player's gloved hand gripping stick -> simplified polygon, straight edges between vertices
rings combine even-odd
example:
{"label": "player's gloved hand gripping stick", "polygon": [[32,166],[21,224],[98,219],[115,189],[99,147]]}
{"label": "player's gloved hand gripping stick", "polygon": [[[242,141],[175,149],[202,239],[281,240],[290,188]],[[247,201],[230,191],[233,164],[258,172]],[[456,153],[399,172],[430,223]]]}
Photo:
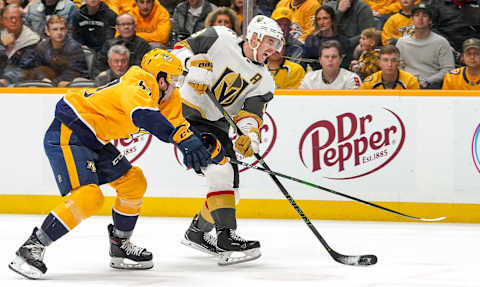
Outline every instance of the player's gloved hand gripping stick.
{"label": "player's gloved hand gripping stick", "polygon": [[[344,255],[337,252],[331,248],[307,217],[275,175],[271,173],[268,173],[282,193],[300,216],[328,252],[334,260],[342,264],[357,266],[367,266],[375,264],[378,258],[374,255],[362,255],[358,256],[352,255]],[[243,132],[238,127],[231,117],[217,100],[215,96],[209,88],[205,91],[211,100],[222,114],[229,124],[236,132],[238,136],[242,136]],[[256,152],[253,154],[266,170],[271,171],[270,169],[261,156]]]}
{"label": "player's gloved hand gripping stick", "polygon": [[170,137],[171,141],[177,145],[183,155],[183,162],[187,168],[193,168],[197,173],[201,173],[201,167],[205,168],[211,160],[210,154],[205,147],[201,139],[196,135],[185,125],[180,125],[173,131]]}

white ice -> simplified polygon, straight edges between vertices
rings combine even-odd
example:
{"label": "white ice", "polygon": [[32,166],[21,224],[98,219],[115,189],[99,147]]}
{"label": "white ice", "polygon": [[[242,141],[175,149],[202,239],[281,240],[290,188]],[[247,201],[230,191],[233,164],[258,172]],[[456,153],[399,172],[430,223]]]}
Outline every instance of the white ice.
{"label": "white ice", "polygon": [[33,281],[24,278],[8,269],[7,265],[13,258],[16,250],[30,234],[34,226],[42,224],[43,216],[12,215],[0,215],[1,226],[0,263],[0,286],[56,287],[129,286],[133,287],[150,286],[220,286],[224,287],[293,286],[406,287],[480,287],[480,225],[472,224],[365,222],[331,221],[313,221],[314,225],[334,250],[343,254],[376,254],[379,260],[376,265],[369,267],[354,267],[341,265],[333,260],[302,220],[271,220],[239,219],[238,234],[246,238],[260,240],[262,247],[262,257],[256,261],[225,267],[217,266],[215,258],[181,245],[180,241],[190,222],[190,218],[168,218],[140,217],[132,239],[133,243],[146,247],[154,253],[154,269],[146,271],[113,270],[109,266],[107,231],[106,226],[112,220],[108,217],[94,217],[87,220],[67,235],[48,247],[45,258],[48,269],[45,279]]}

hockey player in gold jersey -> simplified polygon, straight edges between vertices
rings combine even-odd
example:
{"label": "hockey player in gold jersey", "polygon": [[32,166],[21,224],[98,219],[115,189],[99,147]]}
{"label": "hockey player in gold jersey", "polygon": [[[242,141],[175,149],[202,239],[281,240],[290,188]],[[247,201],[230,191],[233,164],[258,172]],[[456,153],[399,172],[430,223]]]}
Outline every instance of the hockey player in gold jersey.
{"label": "hockey player in gold jersey", "polygon": [[444,78],[442,89],[447,90],[480,90],[480,39],[475,38],[471,38],[464,41],[462,50],[463,50],[462,58],[465,64],[465,66],[455,69],[447,73]]}
{"label": "hockey player in gold jersey", "polygon": [[415,76],[398,68],[400,64],[400,52],[394,45],[386,45],[380,51],[379,65],[381,70],[365,78],[360,89],[395,89],[399,90],[404,89],[419,89],[419,83]]}
{"label": "hockey player in gold jersey", "polygon": [[97,89],[69,90],[66,94],[56,105],[55,118],[45,134],[44,147],[52,168],[56,182],[62,196],[69,195],[66,200],[51,211],[46,218],[40,228],[35,227],[30,237],[16,252],[16,257],[8,266],[14,271],[30,279],[40,278],[47,270],[42,258],[46,247],[73,229],[83,220],[93,215],[102,207],[104,198],[99,186],[107,183],[116,190],[117,196],[112,211],[113,223],[108,226],[110,245],[111,267],[122,269],[152,269],[152,254],[144,248],[132,244],[129,239],[136,224],[146,187],[146,180],[140,168],[133,165],[109,142],[114,139],[123,138],[144,131],[148,131],[162,141],[175,144],[184,155],[184,162],[187,167],[193,167],[196,171],[207,166],[210,156],[201,139],[189,129],[189,125],[182,115],[180,94],[176,88],[176,82],[182,73],[182,66],[179,60],[169,52],[156,48],[144,56],[140,67],[134,65],[119,79]]}

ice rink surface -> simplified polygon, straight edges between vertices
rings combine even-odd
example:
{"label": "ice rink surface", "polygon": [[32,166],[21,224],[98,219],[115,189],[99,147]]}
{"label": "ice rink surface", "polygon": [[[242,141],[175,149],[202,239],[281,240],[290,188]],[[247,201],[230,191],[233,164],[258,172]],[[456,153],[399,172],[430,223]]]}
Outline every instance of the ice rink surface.
{"label": "ice rink surface", "polygon": [[255,261],[224,267],[217,266],[215,258],[184,246],[179,243],[191,220],[187,218],[166,218],[140,217],[132,239],[133,243],[145,247],[154,253],[154,268],[147,271],[135,271],[115,270],[109,267],[107,224],[111,221],[110,217],[93,217],[83,222],[74,230],[47,248],[45,258],[48,269],[45,279],[33,281],[26,279],[9,270],[7,266],[17,249],[29,236],[34,226],[42,224],[43,216],[12,215],[0,215],[2,230],[0,249],[0,287],[32,286],[53,287],[129,286],[133,287],[150,286],[215,286],[230,287],[283,286],[294,287],[298,286],[403,287],[480,287],[480,225],[472,224],[406,223],[378,222],[313,221],[314,225],[334,250],[343,254],[376,254],[379,260],[376,265],[369,267],[359,267],[343,266],[332,259],[303,221],[299,220],[269,220],[239,219],[238,234],[245,238],[260,240],[262,247],[262,257]]}

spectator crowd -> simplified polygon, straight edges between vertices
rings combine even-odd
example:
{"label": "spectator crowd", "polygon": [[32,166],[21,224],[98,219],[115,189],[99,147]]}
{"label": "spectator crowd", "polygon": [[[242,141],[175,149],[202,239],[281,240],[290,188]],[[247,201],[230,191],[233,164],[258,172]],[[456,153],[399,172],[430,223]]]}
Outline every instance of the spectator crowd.
{"label": "spectator crowd", "polygon": [[[437,89],[480,90],[480,0],[255,0],[252,14],[269,16],[279,24],[284,33],[284,48],[269,58],[266,64],[274,77],[277,88],[286,89]],[[139,65],[144,54],[154,48],[171,49],[176,43],[209,26],[227,26],[241,37],[244,0],[4,0],[0,0],[0,86],[20,86],[24,85],[47,86],[100,86],[119,78],[133,65]]]}

